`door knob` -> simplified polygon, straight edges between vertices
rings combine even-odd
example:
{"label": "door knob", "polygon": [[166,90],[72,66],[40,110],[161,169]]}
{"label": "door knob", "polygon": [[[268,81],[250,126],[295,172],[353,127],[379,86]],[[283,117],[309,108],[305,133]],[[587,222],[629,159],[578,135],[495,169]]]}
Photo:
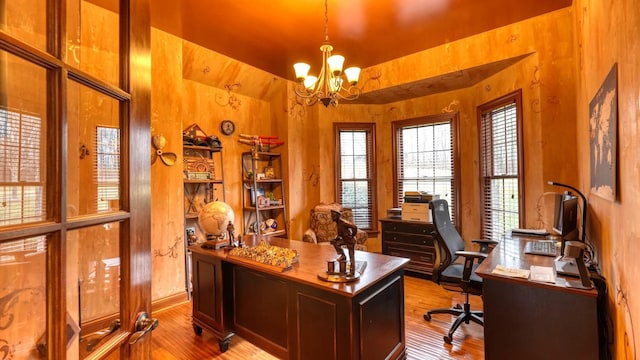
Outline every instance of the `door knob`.
{"label": "door knob", "polygon": [[141,312],[138,317],[135,324],[135,328],[136,332],[131,336],[129,340],[129,344],[131,345],[135,344],[138,340],[149,332],[154,330],[158,326],[159,322],[158,319],[154,319],[150,318],[146,312]]}

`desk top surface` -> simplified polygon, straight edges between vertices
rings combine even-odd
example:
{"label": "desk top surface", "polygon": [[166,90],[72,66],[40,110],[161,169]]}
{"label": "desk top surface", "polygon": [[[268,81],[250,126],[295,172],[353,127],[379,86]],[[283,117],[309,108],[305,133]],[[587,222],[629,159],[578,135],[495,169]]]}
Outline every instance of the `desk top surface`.
{"label": "desk top surface", "polygon": [[355,296],[389,275],[403,268],[410,260],[405,258],[360,251],[355,252],[356,261],[367,261],[366,268],[358,280],[347,283],[334,283],[320,280],[317,275],[327,269],[327,261],[336,259],[337,255],[333,246],[312,244],[296,240],[291,240],[272,237],[245,236],[242,238],[248,246],[256,245],[263,237],[269,244],[296,250],[298,254],[298,260],[291,268],[281,272],[273,270],[266,269],[258,264],[254,265],[238,261],[232,257],[228,257],[224,250],[213,250],[203,249],[198,245],[189,247],[192,252],[221,259],[228,262],[263,271],[290,281],[302,283],[346,296]]}
{"label": "desk top surface", "polygon": [[545,240],[543,238],[535,237],[525,237],[506,235],[504,239],[493,249],[489,255],[476,270],[476,274],[485,279],[489,279],[514,282],[528,285],[583,294],[589,296],[597,296],[597,292],[595,289],[587,290],[566,287],[563,280],[575,280],[575,279],[556,274],[557,279],[556,284],[533,281],[527,279],[511,277],[494,274],[492,271],[498,264],[508,268],[523,269],[529,269],[533,265],[537,266],[554,267],[554,257],[529,254],[524,253],[525,244],[529,241]]}

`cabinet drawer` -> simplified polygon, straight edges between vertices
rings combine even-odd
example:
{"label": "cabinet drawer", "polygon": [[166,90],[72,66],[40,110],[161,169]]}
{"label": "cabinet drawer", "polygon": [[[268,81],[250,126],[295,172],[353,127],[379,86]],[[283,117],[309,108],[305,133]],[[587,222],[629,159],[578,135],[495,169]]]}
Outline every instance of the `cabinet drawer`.
{"label": "cabinet drawer", "polygon": [[424,264],[433,267],[435,256],[434,248],[430,247],[414,246],[406,244],[401,244],[387,243],[387,251],[388,255],[403,257],[411,259],[412,262],[416,262]]}
{"label": "cabinet drawer", "polygon": [[434,240],[432,236],[428,235],[420,235],[408,233],[394,232],[383,232],[382,238],[384,242],[396,242],[416,245],[427,246],[433,246]]}
{"label": "cabinet drawer", "polygon": [[430,235],[434,230],[432,224],[428,223],[422,223],[400,222],[382,222],[382,230],[386,232],[399,232],[415,234]]}

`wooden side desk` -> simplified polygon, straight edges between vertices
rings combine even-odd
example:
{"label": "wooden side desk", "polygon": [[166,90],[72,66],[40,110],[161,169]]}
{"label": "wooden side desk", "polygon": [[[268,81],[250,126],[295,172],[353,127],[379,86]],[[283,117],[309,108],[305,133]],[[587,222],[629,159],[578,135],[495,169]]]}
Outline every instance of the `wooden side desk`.
{"label": "wooden side desk", "polygon": [[[366,252],[356,251],[356,260],[367,262],[366,269],[357,281],[349,283],[332,283],[319,280],[317,274],[327,269],[326,261],[337,257],[333,247],[275,238],[267,238],[271,244],[298,250],[299,261],[290,269],[282,272],[229,257],[223,250],[207,250],[192,245],[193,283],[193,324],[196,334],[201,334],[203,329],[210,331],[218,340],[223,353],[228,347],[230,339],[235,333],[281,359],[374,359],[406,359],[404,315],[404,279],[403,270],[409,259]],[[255,245],[260,238],[243,236],[248,245]]]}
{"label": "wooden side desk", "polygon": [[510,268],[529,269],[531,265],[554,266],[554,257],[524,254],[523,249],[526,242],[539,239],[508,237],[496,247],[479,267],[476,272],[483,280],[485,359],[598,359],[597,289],[585,290],[565,287],[559,284],[567,279],[559,275],[557,284],[535,282],[527,279],[506,277],[491,273],[497,264]]}

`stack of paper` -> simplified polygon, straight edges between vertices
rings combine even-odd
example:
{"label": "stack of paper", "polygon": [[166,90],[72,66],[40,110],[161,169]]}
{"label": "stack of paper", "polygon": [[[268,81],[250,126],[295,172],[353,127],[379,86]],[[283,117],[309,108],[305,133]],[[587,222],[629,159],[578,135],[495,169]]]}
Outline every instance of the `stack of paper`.
{"label": "stack of paper", "polygon": [[550,267],[540,266],[531,265],[530,270],[530,280],[535,281],[551,283],[555,283],[556,279],[555,278],[555,273],[554,268]]}
{"label": "stack of paper", "polygon": [[529,276],[530,271],[525,269],[513,268],[509,268],[499,264],[493,269],[492,273],[495,274],[511,277],[514,277],[527,279]]}

